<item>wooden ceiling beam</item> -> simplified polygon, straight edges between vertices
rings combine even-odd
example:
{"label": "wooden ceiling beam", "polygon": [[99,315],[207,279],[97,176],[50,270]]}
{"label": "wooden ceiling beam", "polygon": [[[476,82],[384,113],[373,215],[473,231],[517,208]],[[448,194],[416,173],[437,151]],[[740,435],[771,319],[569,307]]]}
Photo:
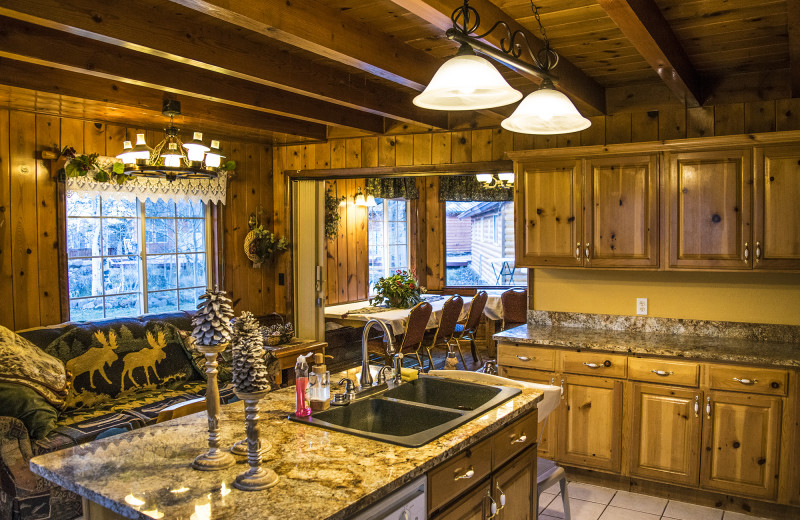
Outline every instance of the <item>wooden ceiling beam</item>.
{"label": "wooden ceiling beam", "polygon": [[[157,89],[115,81],[110,79],[78,73],[48,66],[42,63],[31,63],[8,58],[4,53],[0,51],[0,83],[11,86],[44,92],[55,93],[159,112],[162,108],[164,93]],[[200,121],[207,121],[231,124],[257,129],[290,134],[316,140],[325,140],[327,136],[327,127],[321,124],[304,121],[190,97],[178,97],[182,104],[183,122],[190,124],[195,124]],[[164,123],[169,122],[165,116]]]}
{"label": "wooden ceiling beam", "polygon": [[[592,116],[605,113],[605,89],[562,56],[558,66],[553,72],[559,90],[569,95],[582,111],[587,115]],[[453,27],[449,16],[455,9],[464,3],[460,0],[390,0],[395,4],[443,30]],[[501,20],[507,23],[512,31],[521,31],[533,48],[534,54],[544,47],[544,43],[510,16],[489,0],[471,0],[469,4],[479,12],[482,23],[479,31],[486,31],[496,22]],[[499,48],[501,39],[506,36],[504,31],[498,29],[484,39],[488,43]],[[537,84],[541,84],[541,77],[524,75]]]}
{"label": "wooden ceiling beam", "polygon": [[323,124],[349,127],[380,134],[385,130],[384,120],[381,116],[307,97],[239,79],[116,46],[6,17],[0,16],[0,49],[9,57],[24,60],[28,58],[45,61],[50,66],[184,95]]}
{"label": "wooden ceiling beam", "polygon": [[702,90],[702,83],[686,53],[659,8],[653,0],[598,0],[599,4],[641,55],[656,72],[674,95],[688,107],[701,106],[705,99]]}
{"label": "wooden ceiling beam", "polygon": [[157,0],[139,0],[135,2],[108,2],[101,0],[4,0],[0,7],[1,15],[40,25],[206,70],[382,116],[434,128],[447,129],[447,114],[421,109],[411,103],[416,91],[400,88],[393,88],[378,81],[349,74],[339,68],[301,58],[269,44],[263,36],[245,31],[178,5]]}
{"label": "wooden ceiling beam", "polygon": [[800,4],[795,1],[787,1],[786,6],[788,18],[789,51],[790,65],[790,75],[791,93],[793,98],[800,97]]}

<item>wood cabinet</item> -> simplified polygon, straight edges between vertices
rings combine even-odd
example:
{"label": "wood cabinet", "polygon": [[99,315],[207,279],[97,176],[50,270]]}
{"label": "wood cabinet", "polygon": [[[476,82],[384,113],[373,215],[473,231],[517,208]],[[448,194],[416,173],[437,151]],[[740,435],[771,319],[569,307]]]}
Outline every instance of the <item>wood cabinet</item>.
{"label": "wood cabinet", "polygon": [[488,515],[488,497],[491,487],[491,482],[485,482],[471,493],[465,496],[434,517],[437,520],[485,520]]}
{"label": "wood cabinet", "polygon": [[633,383],[631,395],[632,405],[631,418],[630,471],[632,475],[663,481],[696,486],[698,484],[700,460],[700,438],[702,419],[703,393],[697,390],[663,385]]}
{"label": "wood cabinet", "polygon": [[[537,432],[538,446],[538,453],[541,457],[553,460],[556,456],[557,426],[559,422],[558,415],[562,407],[560,406],[556,410],[552,411],[547,418],[538,424]],[[500,376],[530,382],[548,385],[560,385],[560,376],[553,372],[545,372],[523,368],[511,367],[503,365],[499,365],[498,372]],[[498,348],[498,357],[503,347],[504,346],[500,345]]]}
{"label": "wood cabinet", "polygon": [[796,146],[780,146],[776,147],[756,148],[755,155],[754,210],[752,245],[753,244],[754,269],[800,269],[800,201],[800,149]]}
{"label": "wood cabinet", "polygon": [[782,398],[734,392],[708,391],[704,407],[705,421],[703,429],[703,445],[700,484],[704,488],[762,498],[775,498],[778,479],[778,457]]}
{"label": "wood cabinet", "polygon": [[[537,455],[535,449],[528,449],[507,465],[495,475],[492,481],[492,497],[499,509],[496,520],[535,520],[537,516],[537,485],[536,462]],[[501,495],[505,495],[505,505],[501,508]]]}

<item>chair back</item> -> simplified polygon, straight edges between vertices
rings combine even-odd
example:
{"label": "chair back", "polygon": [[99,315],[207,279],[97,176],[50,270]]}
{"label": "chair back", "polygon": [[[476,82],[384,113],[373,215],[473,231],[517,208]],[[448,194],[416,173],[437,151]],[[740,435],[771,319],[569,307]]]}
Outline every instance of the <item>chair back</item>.
{"label": "chair back", "polygon": [[434,344],[447,342],[454,334],[456,325],[460,316],[463,306],[463,299],[458,295],[454,295],[446,301],[443,305],[438,327],[436,333]]}
{"label": "chair back", "polygon": [[466,322],[464,325],[464,332],[475,332],[477,328],[489,296],[486,291],[479,291],[471,301],[468,317]]}
{"label": "chair back", "polygon": [[527,323],[527,289],[511,289],[501,294],[501,301],[503,312],[503,324],[502,329],[504,330],[511,327]]}
{"label": "chair back", "polygon": [[407,348],[415,347],[422,342],[432,310],[431,304],[427,302],[421,302],[410,310],[405,333],[399,351],[400,352]]}

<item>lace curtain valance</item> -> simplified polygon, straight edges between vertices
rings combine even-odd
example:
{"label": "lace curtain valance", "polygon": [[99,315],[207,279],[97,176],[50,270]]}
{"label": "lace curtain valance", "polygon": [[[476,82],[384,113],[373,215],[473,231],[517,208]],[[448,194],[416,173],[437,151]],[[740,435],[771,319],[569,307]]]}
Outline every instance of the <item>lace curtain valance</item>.
{"label": "lace curtain valance", "polygon": [[[185,200],[196,202],[226,204],[227,173],[221,172],[216,179],[177,179],[171,182],[163,178],[136,177],[121,184],[112,181],[108,182],[97,182],[89,175],[81,177],[66,177],[67,197],[75,196],[92,198],[101,195],[130,200],[136,199],[156,201],[160,199],[165,200]],[[111,157],[100,157],[99,160],[104,167],[109,166],[119,160]]]}

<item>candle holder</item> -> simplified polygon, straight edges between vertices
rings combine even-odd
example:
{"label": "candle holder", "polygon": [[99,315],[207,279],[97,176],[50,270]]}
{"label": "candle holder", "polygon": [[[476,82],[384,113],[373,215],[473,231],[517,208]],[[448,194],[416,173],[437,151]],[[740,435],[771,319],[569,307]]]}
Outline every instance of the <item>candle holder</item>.
{"label": "candle holder", "polygon": [[262,457],[262,450],[258,423],[259,401],[269,392],[267,390],[250,393],[235,391],[236,395],[245,402],[245,410],[248,456],[249,470],[237,476],[233,484],[237,489],[248,491],[256,491],[269,488],[277,484],[279,478],[273,470],[261,467]]}
{"label": "candle holder", "polygon": [[208,451],[196,457],[192,465],[193,469],[204,471],[213,471],[227,468],[235,464],[235,459],[230,453],[219,448],[219,429],[220,401],[218,385],[217,357],[219,353],[225,350],[227,343],[212,345],[204,345],[196,344],[197,350],[204,354],[207,379],[206,399],[208,422]]}

